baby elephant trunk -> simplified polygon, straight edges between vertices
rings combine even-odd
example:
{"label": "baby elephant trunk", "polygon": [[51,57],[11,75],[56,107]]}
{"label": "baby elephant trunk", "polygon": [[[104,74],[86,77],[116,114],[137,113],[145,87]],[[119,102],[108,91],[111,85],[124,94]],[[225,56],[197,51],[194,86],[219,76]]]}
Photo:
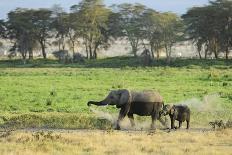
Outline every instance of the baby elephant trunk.
{"label": "baby elephant trunk", "polygon": [[94,101],[90,101],[86,104],[89,106],[91,106],[91,104],[99,106],[104,106],[108,104],[105,104],[105,103],[101,101],[99,102]]}

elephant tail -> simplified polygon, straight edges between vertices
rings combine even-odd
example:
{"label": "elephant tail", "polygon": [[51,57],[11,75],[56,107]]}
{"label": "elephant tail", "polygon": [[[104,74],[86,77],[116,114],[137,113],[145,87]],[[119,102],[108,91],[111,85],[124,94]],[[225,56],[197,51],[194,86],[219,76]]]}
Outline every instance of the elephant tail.
{"label": "elephant tail", "polygon": [[161,106],[159,110],[159,117],[160,119],[163,114],[164,102],[161,102]]}

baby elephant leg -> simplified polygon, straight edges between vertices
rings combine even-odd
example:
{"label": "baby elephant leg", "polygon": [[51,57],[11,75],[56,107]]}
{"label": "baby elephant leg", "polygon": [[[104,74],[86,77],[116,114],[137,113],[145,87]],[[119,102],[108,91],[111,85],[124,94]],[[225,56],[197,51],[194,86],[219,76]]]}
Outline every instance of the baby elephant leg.
{"label": "baby elephant leg", "polygon": [[175,129],[175,119],[171,118],[171,129]]}
{"label": "baby elephant leg", "polygon": [[182,125],[182,121],[179,121],[179,127],[180,129]]}
{"label": "baby elephant leg", "polygon": [[190,121],[189,120],[185,121],[187,122],[187,128],[185,129],[189,129],[190,123]]}

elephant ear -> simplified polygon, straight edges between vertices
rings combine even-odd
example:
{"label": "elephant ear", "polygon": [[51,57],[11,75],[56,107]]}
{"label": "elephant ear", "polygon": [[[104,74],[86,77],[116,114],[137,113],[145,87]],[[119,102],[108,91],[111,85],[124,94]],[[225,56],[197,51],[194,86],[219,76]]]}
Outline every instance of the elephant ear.
{"label": "elephant ear", "polygon": [[123,105],[130,104],[130,102],[131,96],[129,91],[127,90],[120,90],[118,91],[119,97],[119,101],[117,105],[117,108],[119,108],[123,106]]}

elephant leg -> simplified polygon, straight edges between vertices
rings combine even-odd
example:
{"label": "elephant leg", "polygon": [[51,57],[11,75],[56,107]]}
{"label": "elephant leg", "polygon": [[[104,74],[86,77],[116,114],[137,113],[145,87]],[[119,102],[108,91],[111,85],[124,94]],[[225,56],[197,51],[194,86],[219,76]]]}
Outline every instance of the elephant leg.
{"label": "elephant leg", "polygon": [[185,129],[189,129],[190,122],[191,121],[187,120],[187,128]]}
{"label": "elephant leg", "polygon": [[121,129],[120,124],[121,121],[123,120],[127,113],[126,113],[124,108],[121,108],[118,118],[116,128],[116,130],[120,130]]}
{"label": "elephant leg", "polygon": [[174,129],[175,127],[175,119],[171,118],[171,129]]}
{"label": "elephant leg", "polygon": [[182,121],[179,121],[179,127],[180,129],[182,125]]}
{"label": "elephant leg", "polygon": [[133,114],[128,113],[127,115],[130,121],[132,127],[136,126],[135,125]]}
{"label": "elephant leg", "polygon": [[154,129],[155,131],[156,127],[156,121],[158,117],[159,114],[156,113],[152,114],[151,118],[152,117],[151,129],[153,130]]}

